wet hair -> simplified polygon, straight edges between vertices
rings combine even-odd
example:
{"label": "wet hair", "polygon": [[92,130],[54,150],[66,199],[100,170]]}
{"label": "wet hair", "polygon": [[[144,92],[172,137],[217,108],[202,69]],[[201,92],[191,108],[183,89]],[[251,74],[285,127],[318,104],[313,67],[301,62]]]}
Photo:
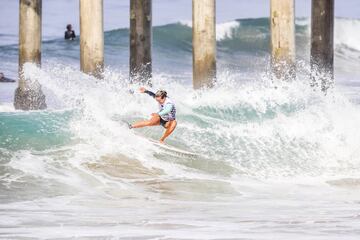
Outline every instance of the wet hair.
{"label": "wet hair", "polygon": [[67,24],[66,29],[70,31],[72,27],[72,25],[71,24]]}
{"label": "wet hair", "polygon": [[163,98],[167,97],[167,92],[164,90],[158,90],[155,95],[157,97],[161,97],[161,99],[165,99]]}

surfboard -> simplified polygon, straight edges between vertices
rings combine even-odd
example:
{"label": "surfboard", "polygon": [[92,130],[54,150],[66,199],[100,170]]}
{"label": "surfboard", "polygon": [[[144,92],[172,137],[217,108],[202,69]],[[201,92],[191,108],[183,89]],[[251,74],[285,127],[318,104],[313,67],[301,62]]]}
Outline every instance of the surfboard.
{"label": "surfboard", "polygon": [[[177,154],[177,155],[181,155],[191,157],[197,157],[200,155],[193,152],[188,151],[172,146],[165,143],[160,143],[160,142],[155,140],[135,133],[138,136],[146,139],[151,144],[157,147],[162,149],[162,150]],[[131,124],[127,121],[125,120],[121,120],[122,122],[130,128]]]}
{"label": "surfboard", "polygon": [[165,143],[161,143],[158,141],[152,139],[146,138],[152,144],[166,151],[167,151],[178,154],[179,155],[184,155],[194,157],[199,156],[199,154],[193,152],[187,151]]}

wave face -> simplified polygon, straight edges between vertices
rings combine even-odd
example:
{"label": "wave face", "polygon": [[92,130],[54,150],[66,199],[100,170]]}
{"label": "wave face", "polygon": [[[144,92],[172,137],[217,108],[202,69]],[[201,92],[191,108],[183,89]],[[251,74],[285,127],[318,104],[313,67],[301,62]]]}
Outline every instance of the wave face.
{"label": "wave face", "polygon": [[[133,121],[149,117],[149,113],[156,111],[157,106],[152,99],[141,94],[129,93],[137,86],[130,86],[125,76],[110,70],[106,72],[105,80],[100,82],[86,76],[73,68],[58,64],[40,69],[27,64],[26,75],[39,81],[47,92],[48,102],[54,109],[47,112],[32,112],[28,113],[16,112],[1,113],[2,134],[0,147],[10,154],[17,154],[22,151],[26,154],[36,151],[63,148],[76,148],[73,158],[81,162],[87,157],[96,162],[109,155],[118,155],[139,160],[143,164],[162,169],[164,175],[171,178],[183,173],[187,178],[185,168],[192,172],[189,177],[208,175],[209,179],[219,165],[222,170],[217,174],[228,176],[266,178],[305,176],[330,176],[340,174],[351,175],[353,170],[360,166],[359,151],[357,145],[360,138],[360,132],[356,130],[360,117],[360,110],[345,98],[335,92],[326,97],[310,88],[306,82],[288,83],[275,83],[264,79],[254,79],[255,82],[236,82],[232,75],[219,76],[217,87],[205,92],[194,92],[190,86],[183,85],[162,76],[155,76],[154,88],[166,88],[179,108],[179,125],[174,135],[170,138],[169,143],[198,153],[202,158],[195,161],[182,157],[169,155],[147,142],[146,138],[158,139],[162,133],[161,128],[148,128],[140,130],[128,130],[121,120]],[[170,160],[179,165],[175,170],[168,166]]]}
{"label": "wave face", "polygon": [[[336,19],[336,79],[345,84],[331,89],[326,96],[308,85],[309,19],[296,19],[296,33],[299,64],[297,82],[278,82],[270,80],[266,70],[269,63],[269,39],[268,18],[237,20],[217,25],[218,63],[217,86],[207,91],[193,91],[191,85],[191,24],[184,22],[154,27],[154,76],[153,89],[166,89],[177,107],[178,127],[168,140],[168,144],[197,153],[197,157],[167,150],[150,143],[149,139],[159,139],[164,130],[160,127],[129,130],[122,120],[132,122],[146,118],[158,109],[155,101],[148,96],[135,92],[139,86],[128,84],[128,28],[105,32],[106,69],[104,79],[100,81],[79,72],[79,41],[65,42],[61,38],[43,42],[43,63],[41,69],[27,63],[24,75],[40,82],[47,98],[48,111],[16,111],[8,104],[0,105],[0,233],[5,238],[59,238],[59,227],[63,239],[70,238],[187,239],[191,236],[197,239],[224,239],[273,238],[274,231],[279,232],[276,239],[293,239],[305,232],[310,236],[322,236],[326,239],[336,238],[340,227],[356,239],[358,232],[357,217],[359,193],[360,150],[358,144],[360,140],[360,114],[357,82],[360,78],[358,38],[355,29],[359,28],[359,20]],[[17,69],[17,45],[0,46],[0,55],[7,70]]]}

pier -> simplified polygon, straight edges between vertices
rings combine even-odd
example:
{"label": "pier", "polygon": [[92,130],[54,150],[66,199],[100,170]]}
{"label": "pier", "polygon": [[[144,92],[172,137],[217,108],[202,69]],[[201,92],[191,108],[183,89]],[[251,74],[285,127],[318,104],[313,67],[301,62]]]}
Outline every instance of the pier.
{"label": "pier", "polygon": [[295,0],[271,0],[270,13],[271,49],[271,66],[273,75],[278,79],[287,80],[293,80],[295,77]]}
{"label": "pier", "polygon": [[151,85],[152,69],[152,56],[151,52],[152,44],[152,0],[131,0],[130,3],[130,70],[130,78],[131,82],[141,82],[145,84]]}
{"label": "pier", "polygon": [[215,12],[216,14],[215,0],[193,0],[192,4],[193,10],[192,16],[193,36],[193,85],[195,89],[206,87],[212,87],[214,83],[216,76],[216,23]]}
{"label": "pier", "polygon": [[332,83],[334,79],[334,10],[334,0],[312,0],[311,27],[311,57],[310,61],[311,69],[311,75],[312,85],[316,87],[320,87],[324,92],[328,89]]}
{"label": "pier", "polygon": [[80,67],[83,72],[94,76],[101,79],[104,65],[104,44],[103,9],[103,0],[80,0]]}
{"label": "pier", "polygon": [[23,67],[26,62],[33,63],[39,66],[41,65],[41,57],[42,21],[42,0],[19,0],[19,65],[18,69],[19,81],[18,87],[15,91],[14,106],[16,109],[27,110],[46,109],[45,97],[41,89],[41,87],[37,82],[30,79],[25,79],[23,72]]}
{"label": "pier", "polygon": [[[14,104],[16,109],[29,110],[46,108],[45,96],[42,92],[40,84],[24,77],[23,70],[24,64],[28,62],[41,66],[41,48],[42,0],[19,0],[20,11],[19,34],[19,85],[16,90]],[[194,89],[209,88],[216,84],[217,65],[216,60],[216,0],[192,0],[192,37],[193,85]],[[281,80],[296,80],[295,18],[295,0],[269,0],[270,16],[269,20],[270,32],[270,53],[272,77]],[[334,0],[313,0],[311,15],[311,57],[310,61],[312,86],[321,88],[324,92],[334,80],[333,60],[334,56]],[[152,73],[152,0],[130,0],[129,57],[129,77],[131,83],[139,83],[151,85]],[[104,62],[104,31],[103,0],[79,0],[80,12],[80,70],[99,79],[103,78]]]}

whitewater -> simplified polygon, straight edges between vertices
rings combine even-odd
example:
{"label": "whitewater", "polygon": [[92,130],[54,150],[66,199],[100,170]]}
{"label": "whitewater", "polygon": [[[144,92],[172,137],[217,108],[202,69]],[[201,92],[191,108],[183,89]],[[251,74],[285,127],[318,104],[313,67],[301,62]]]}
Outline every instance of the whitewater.
{"label": "whitewater", "polygon": [[[178,127],[167,141],[169,145],[197,153],[199,156],[186,156],[149,144],[147,139],[159,139],[163,131],[162,127],[129,130],[122,120],[131,122],[145,118],[157,110],[157,102],[143,94],[137,93],[138,85],[130,84],[128,77],[128,28],[115,28],[105,32],[105,55],[106,67],[102,81],[79,72],[79,41],[69,42],[50,34],[42,43],[42,68],[26,63],[24,75],[41,83],[49,108],[45,111],[17,111],[11,106],[16,83],[0,84],[0,238],[7,239],[285,239],[358,239],[360,234],[360,180],[359,176],[360,166],[360,109],[359,105],[360,57],[360,20],[353,18],[337,18],[335,24],[335,84],[326,95],[309,86],[309,18],[296,18],[297,78],[294,82],[280,82],[269,79],[269,31],[267,18],[237,19],[217,24],[217,43],[218,73],[215,87],[205,91],[193,91],[191,83],[191,22],[184,20],[154,27],[153,38],[154,73],[152,90],[165,89],[177,105]],[[2,32],[0,44],[1,70],[16,78],[18,49],[14,36]]]}

